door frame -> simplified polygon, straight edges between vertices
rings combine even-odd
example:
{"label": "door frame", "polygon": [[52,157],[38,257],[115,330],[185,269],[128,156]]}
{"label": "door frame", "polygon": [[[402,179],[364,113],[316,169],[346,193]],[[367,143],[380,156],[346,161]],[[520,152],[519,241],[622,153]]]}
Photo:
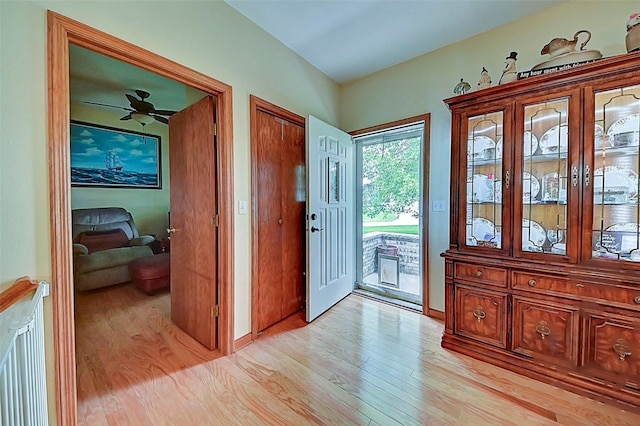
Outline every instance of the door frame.
{"label": "door frame", "polygon": [[422,198],[423,202],[422,211],[422,215],[419,225],[422,235],[422,298],[422,314],[429,316],[441,317],[440,313],[436,311],[432,311],[429,306],[429,213],[430,209],[429,196],[429,173],[430,151],[430,123],[431,113],[424,114],[390,122],[349,132],[352,137],[356,137],[370,133],[383,131],[395,127],[407,125],[421,121],[424,121],[423,136],[422,177]]}
{"label": "door frame", "polygon": [[232,87],[226,84],[120,39],[54,12],[47,11],[48,33],[48,131],[51,259],[53,329],[57,424],[62,425],[73,425],[77,423],[77,396],[72,244],[71,230],[70,139],[69,131],[70,111],[69,64],[69,44],[72,43],[101,54],[134,65],[216,96],[218,101],[218,131],[219,254],[219,353],[225,356],[234,350],[234,297],[233,168]]}
{"label": "door frame", "polygon": [[[250,119],[251,169],[251,230],[251,319],[251,340],[254,341],[258,335],[258,310],[257,308],[259,277],[257,261],[258,239],[258,220],[257,197],[258,185],[257,142],[258,138],[257,117],[258,111],[262,111],[302,127],[306,129],[306,120],[305,118],[258,97],[254,95],[250,95]],[[305,227],[303,222],[300,227]]]}

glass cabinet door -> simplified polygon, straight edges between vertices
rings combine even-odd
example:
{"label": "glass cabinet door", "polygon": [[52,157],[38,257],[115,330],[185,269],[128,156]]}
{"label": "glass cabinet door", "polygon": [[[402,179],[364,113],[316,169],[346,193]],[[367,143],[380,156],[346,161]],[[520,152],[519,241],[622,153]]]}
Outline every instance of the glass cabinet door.
{"label": "glass cabinet door", "polygon": [[503,191],[502,184],[503,162],[503,155],[504,151],[502,146],[504,113],[500,111],[469,117],[466,122],[467,142],[466,197],[465,245],[494,249],[502,249],[503,219],[502,199]]}
{"label": "glass cabinet door", "polygon": [[595,126],[592,151],[593,155],[593,168],[591,182],[585,179],[585,189],[592,185],[592,190],[585,193],[593,196],[591,256],[598,259],[610,259],[627,262],[640,262],[640,210],[638,206],[640,142],[640,85],[595,92]]}
{"label": "glass cabinet door", "polygon": [[515,151],[516,164],[521,165],[521,169],[516,169],[517,177],[517,189],[515,193],[516,212],[520,211],[521,215],[515,215],[521,218],[521,233],[518,232],[519,223],[514,223],[514,235],[518,235],[522,238],[514,238],[515,250],[520,253],[540,253],[554,255],[567,255],[568,221],[568,201],[571,182],[570,178],[569,161],[570,156],[569,121],[570,98],[562,98],[524,106],[522,126],[516,124]]}

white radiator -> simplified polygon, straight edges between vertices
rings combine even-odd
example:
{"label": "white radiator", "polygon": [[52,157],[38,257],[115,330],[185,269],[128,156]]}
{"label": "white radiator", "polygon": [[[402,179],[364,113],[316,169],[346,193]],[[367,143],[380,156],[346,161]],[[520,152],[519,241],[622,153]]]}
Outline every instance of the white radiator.
{"label": "white radiator", "polygon": [[25,297],[15,304],[0,314],[0,426],[32,426],[48,424],[47,394],[46,385],[43,310],[43,298],[49,295],[49,284],[43,281],[39,284],[33,297]]}

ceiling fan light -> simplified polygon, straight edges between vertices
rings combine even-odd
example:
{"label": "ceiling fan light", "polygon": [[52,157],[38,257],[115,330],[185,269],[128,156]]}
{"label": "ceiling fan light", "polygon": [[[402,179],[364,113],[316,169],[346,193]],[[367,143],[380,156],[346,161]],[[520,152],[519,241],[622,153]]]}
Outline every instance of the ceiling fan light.
{"label": "ceiling fan light", "polygon": [[133,112],[130,114],[132,119],[138,122],[143,125],[152,124],[155,120],[153,117],[147,114],[137,112]]}

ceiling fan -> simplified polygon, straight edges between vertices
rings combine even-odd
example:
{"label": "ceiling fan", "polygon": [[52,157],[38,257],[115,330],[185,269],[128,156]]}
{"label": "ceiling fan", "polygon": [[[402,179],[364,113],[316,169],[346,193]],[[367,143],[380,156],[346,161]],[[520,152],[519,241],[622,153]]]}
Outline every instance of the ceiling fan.
{"label": "ceiling fan", "polygon": [[164,124],[168,124],[168,119],[164,116],[170,116],[176,113],[176,111],[168,110],[159,110],[155,109],[154,105],[147,101],[146,100],[151,94],[143,90],[134,90],[139,99],[132,95],[127,93],[124,94],[130,103],[130,108],[87,101],[83,101],[83,103],[104,106],[114,108],[122,109],[129,112],[128,114],[120,118],[120,120],[130,120],[132,119],[140,123],[143,127],[156,121]]}

